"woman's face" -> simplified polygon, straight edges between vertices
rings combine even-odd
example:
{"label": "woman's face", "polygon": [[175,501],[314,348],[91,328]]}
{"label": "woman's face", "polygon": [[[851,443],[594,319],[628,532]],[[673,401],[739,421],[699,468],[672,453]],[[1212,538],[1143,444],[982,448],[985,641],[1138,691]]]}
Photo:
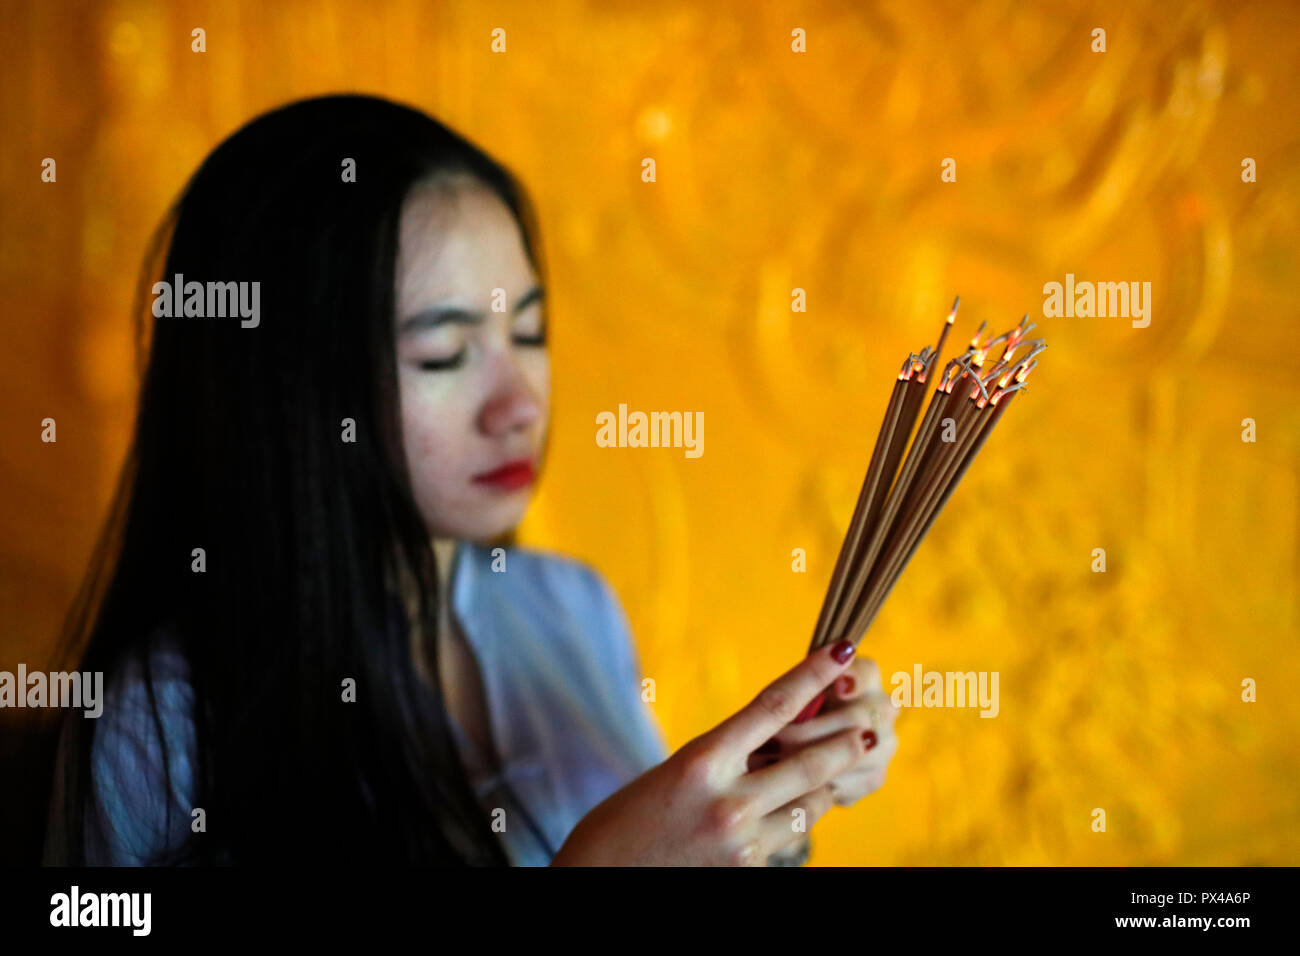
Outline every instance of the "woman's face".
{"label": "woman's face", "polygon": [[519,524],[531,495],[548,422],[550,390],[545,315],[538,279],[526,254],[517,221],[497,196],[473,179],[459,179],[450,184],[417,186],[405,200],[401,214],[396,281],[395,340],[404,447],[417,503],[432,537],[488,541]]}

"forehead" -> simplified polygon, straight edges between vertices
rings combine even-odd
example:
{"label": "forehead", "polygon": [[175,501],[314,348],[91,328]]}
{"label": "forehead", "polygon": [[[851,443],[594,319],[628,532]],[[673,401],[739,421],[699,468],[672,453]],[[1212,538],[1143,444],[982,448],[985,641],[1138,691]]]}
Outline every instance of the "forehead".
{"label": "forehead", "polygon": [[399,244],[395,279],[398,308],[411,307],[451,298],[478,300],[488,299],[494,287],[503,287],[508,295],[522,295],[534,280],[534,273],[524,248],[519,225],[507,206],[488,188],[470,179],[416,186],[403,202],[399,230]]}

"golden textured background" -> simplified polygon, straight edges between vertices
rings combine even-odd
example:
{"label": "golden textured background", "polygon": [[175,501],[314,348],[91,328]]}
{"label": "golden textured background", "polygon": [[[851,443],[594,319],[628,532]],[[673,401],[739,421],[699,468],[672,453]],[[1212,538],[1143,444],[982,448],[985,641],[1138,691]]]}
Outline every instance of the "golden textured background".
{"label": "golden textured background", "polygon": [[[31,2],[6,3],[0,41],[0,401],[0,660],[40,662],[81,572],[126,444],[135,395],[128,307],[147,232],[209,149],[256,113],[302,95],[355,89],[413,102],[459,129],[517,170],[538,201],[550,260],[556,417],[549,469],[522,539],[593,562],[620,592],[658,696],[655,711],[675,747],[732,712],[804,652],[894,373],[905,354],[931,340],[954,292],[964,298],[958,334],[987,318],[1000,332],[1027,311],[1052,342],[1043,363],[945,512],[863,645],[885,670],[998,670],[1002,713],[986,721],[971,710],[911,710],[900,717],[901,748],[884,790],[817,825],[814,864],[1300,864],[1296,584],[1298,571],[1296,301],[1300,76],[1296,9],[1290,3],[1067,3],[1033,9],[1016,3],[363,3]],[[1134,330],[1125,319],[1043,319],[1041,286],[1072,271],[1080,279],[1153,282],[1152,325]],[[633,409],[705,412],[705,454],[595,447],[595,415],[623,402]],[[58,159],[58,184],[39,182],[42,157]],[[58,419],[58,444],[38,441],[44,416]],[[492,28],[507,29],[507,54],[489,52]],[[1259,703],[1240,701],[1242,678],[1258,680]],[[1094,547],[1107,548],[1109,572],[1089,571]],[[788,308],[794,286],[808,290],[807,314]],[[940,183],[942,158],[957,159],[957,183]],[[807,30],[808,53],[790,52],[792,28]],[[1242,418],[1257,419],[1258,443],[1240,441]],[[658,182],[641,182],[641,158],[657,159]],[[194,26],[207,29],[207,53],[189,51]],[[1107,29],[1107,53],[1090,52],[1092,28]],[[1257,159],[1258,183],[1240,181],[1244,156]],[[790,571],[794,547],[808,550],[807,574]],[[1091,832],[1092,808],[1107,809],[1108,832]]]}

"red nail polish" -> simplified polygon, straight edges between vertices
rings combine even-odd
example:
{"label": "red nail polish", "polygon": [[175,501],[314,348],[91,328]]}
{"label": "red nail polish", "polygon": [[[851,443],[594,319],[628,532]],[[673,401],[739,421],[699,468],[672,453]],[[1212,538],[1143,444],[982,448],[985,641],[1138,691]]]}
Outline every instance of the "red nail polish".
{"label": "red nail polish", "polygon": [[864,749],[868,751],[872,749],[877,745],[878,739],[876,733],[871,730],[867,730],[862,733],[862,738],[864,742]]}
{"label": "red nail polish", "polygon": [[852,657],[855,652],[855,648],[851,641],[847,640],[841,640],[831,649],[831,658],[840,664],[844,664]]}
{"label": "red nail polish", "polygon": [[854,691],[855,682],[851,676],[847,675],[839,679],[839,692],[841,696],[848,696]]}

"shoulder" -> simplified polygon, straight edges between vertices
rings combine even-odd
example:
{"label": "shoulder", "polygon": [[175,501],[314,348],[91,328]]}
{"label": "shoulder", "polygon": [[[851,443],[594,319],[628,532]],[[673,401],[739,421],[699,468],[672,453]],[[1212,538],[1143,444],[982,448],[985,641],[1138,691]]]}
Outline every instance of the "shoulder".
{"label": "shoulder", "polygon": [[600,573],[585,561],[550,550],[514,546],[500,550],[477,545],[472,552],[476,564],[475,587],[484,589],[478,607],[494,607],[493,614],[521,641],[543,641],[549,653],[570,659],[582,659],[595,664],[601,674],[621,674],[636,664],[628,622],[617,594]]}
{"label": "shoulder", "polygon": [[104,707],[97,738],[136,732],[146,735],[146,717],[152,717],[155,702],[165,730],[183,730],[182,724],[188,723],[193,703],[193,694],[187,660],[176,642],[168,636],[161,635],[152,642],[146,660],[141,653],[128,654],[108,677],[104,695]]}
{"label": "shoulder", "polygon": [[619,603],[614,591],[596,569],[582,560],[556,552],[541,549],[515,547],[505,551],[509,572],[517,572],[515,584],[527,591],[527,596],[542,599],[583,612],[606,610]]}
{"label": "shoulder", "polygon": [[517,575],[511,583],[512,592],[523,595],[522,600],[534,603],[535,620],[549,619],[551,640],[567,644],[573,653],[586,656],[595,663],[600,674],[613,681],[613,686],[625,690],[628,686],[639,690],[641,679],[640,658],[627,615],[616,591],[599,571],[585,562],[567,555],[537,549],[517,548],[510,551],[510,572]]}
{"label": "shoulder", "polygon": [[466,555],[474,564],[473,581],[503,598],[534,619],[560,620],[568,631],[614,626],[625,627],[623,609],[614,591],[594,567],[583,561],[555,551],[515,546],[500,549],[475,544]]}
{"label": "shoulder", "polygon": [[109,677],[104,693],[103,712],[95,729],[91,751],[91,770],[97,799],[103,815],[105,844],[99,849],[107,863],[145,863],[152,854],[171,845],[188,833],[195,764],[194,699],[187,662],[175,641],[164,635],[155,639],[145,660],[143,655],[128,655]]}
{"label": "shoulder", "polygon": [[544,636],[547,667],[562,676],[569,692],[585,694],[596,718],[625,760],[627,774],[634,775],[665,760],[669,752],[661,731],[642,699],[643,675],[640,656],[625,611],[615,590],[598,570],[585,562],[563,554],[528,548],[516,548],[507,550],[508,573],[512,601],[530,604],[531,618]]}

